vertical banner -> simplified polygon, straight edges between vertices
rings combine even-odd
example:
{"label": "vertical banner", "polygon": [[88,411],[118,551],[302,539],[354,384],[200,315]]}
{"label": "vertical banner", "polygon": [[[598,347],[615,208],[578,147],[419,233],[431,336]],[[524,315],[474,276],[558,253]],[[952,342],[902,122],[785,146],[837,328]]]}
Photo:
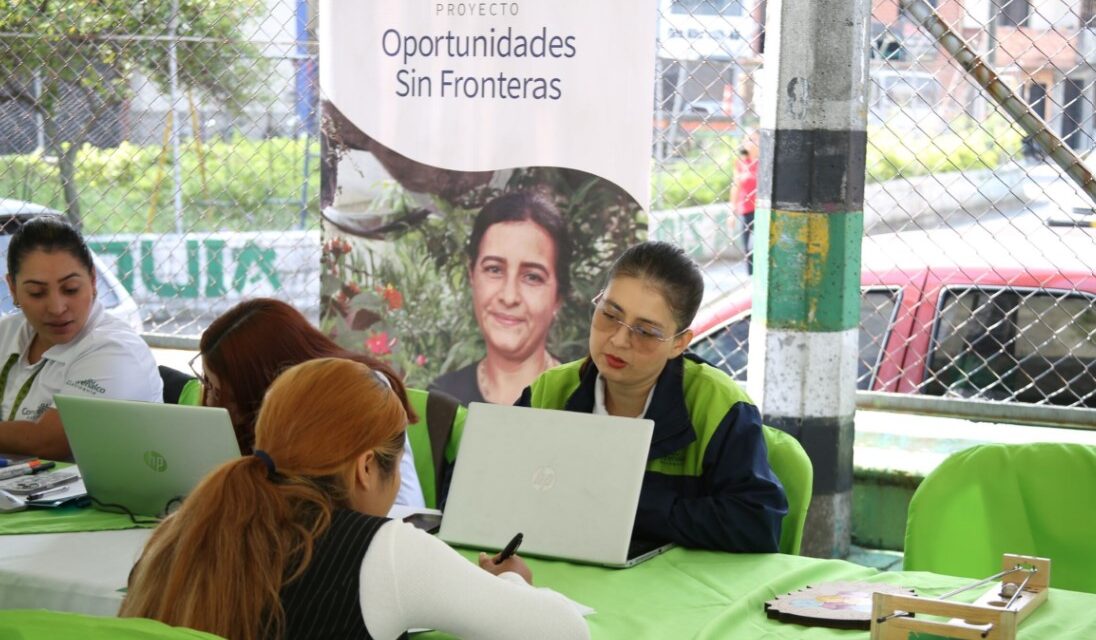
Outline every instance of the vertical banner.
{"label": "vertical banner", "polygon": [[327,1],[321,3],[319,36],[323,142],[322,193],[324,247],[321,286],[321,326],[343,346],[382,357],[405,373],[409,387],[442,389],[461,400],[511,403],[542,370],[586,354],[592,299],[604,284],[606,270],[616,255],[645,236],[651,158],[656,9],[654,0],[561,0],[530,2],[428,2],[420,0]]}

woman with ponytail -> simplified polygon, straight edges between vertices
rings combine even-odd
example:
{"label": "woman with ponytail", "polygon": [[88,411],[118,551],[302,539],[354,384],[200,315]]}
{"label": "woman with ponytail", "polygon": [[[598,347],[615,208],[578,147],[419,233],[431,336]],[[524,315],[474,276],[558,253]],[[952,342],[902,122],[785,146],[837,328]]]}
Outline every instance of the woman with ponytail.
{"label": "woman with ponytail", "polygon": [[467,638],[587,638],[589,630],[569,601],[552,592],[532,589],[529,568],[516,555],[498,565],[481,553],[479,570],[441,542],[407,524],[385,518],[400,485],[400,464],[408,407],[392,390],[395,380],[358,362],[331,358],[304,362],[283,372],[270,387],[256,421],[254,454],[224,464],[204,479],[177,512],[156,528],[135,568],[119,615],[145,617],[213,633],[232,640],[267,638],[400,638],[409,628],[433,628]]}

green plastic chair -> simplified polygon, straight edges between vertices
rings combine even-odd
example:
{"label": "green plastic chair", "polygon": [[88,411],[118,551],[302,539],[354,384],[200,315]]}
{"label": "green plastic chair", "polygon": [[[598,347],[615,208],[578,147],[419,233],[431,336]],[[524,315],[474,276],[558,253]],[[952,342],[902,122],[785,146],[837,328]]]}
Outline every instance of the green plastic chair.
{"label": "green plastic chair", "polygon": [[783,519],[779,549],[781,553],[798,555],[800,551],[806,517],[813,491],[813,465],[799,442],[791,435],[774,427],[762,426],[767,448],[769,464],[784,487],[788,503],[788,513]]}
{"label": "green plastic chair", "polygon": [[419,421],[408,426],[408,437],[411,444],[414,466],[422,489],[426,508],[436,508],[442,488],[444,469],[455,461],[466,417],[467,411],[458,401],[443,393],[407,388],[407,394],[411,405],[419,417]]}
{"label": "green plastic chair", "polygon": [[196,379],[191,379],[184,384],[177,399],[176,403],[180,405],[197,406],[202,405],[202,386],[200,381]]}
{"label": "green plastic chair", "polygon": [[219,636],[181,627],[173,627],[154,620],[139,618],[125,618],[105,617],[40,610],[10,610],[0,612],[0,638],[7,640],[52,640],[64,638],[79,638],[83,640],[219,640]]}
{"label": "green plastic chair", "polygon": [[1002,554],[1012,553],[1050,558],[1052,587],[1096,593],[1096,447],[1062,443],[1036,443],[1016,445],[989,444],[977,446],[952,455],[924,479],[911,500],[906,527],[904,568],[975,578],[990,576],[1000,570]]}

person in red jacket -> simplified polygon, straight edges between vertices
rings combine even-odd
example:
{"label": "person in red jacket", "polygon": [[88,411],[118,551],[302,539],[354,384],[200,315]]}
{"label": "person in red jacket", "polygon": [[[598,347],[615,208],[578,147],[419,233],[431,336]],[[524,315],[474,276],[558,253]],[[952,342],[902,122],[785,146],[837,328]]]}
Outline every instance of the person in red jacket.
{"label": "person in red jacket", "polygon": [[748,274],[752,275],[752,253],[751,237],[753,229],[757,192],[758,161],[757,152],[758,148],[756,134],[752,134],[747,136],[736,160],[730,198],[734,214],[742,219],[742,234],[743,250],[745,254]]}

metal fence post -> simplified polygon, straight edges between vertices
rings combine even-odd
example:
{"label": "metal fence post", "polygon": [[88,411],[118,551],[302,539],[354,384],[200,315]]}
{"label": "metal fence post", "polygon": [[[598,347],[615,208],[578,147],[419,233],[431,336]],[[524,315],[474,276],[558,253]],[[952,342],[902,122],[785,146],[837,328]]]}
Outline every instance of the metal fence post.
{"label": "metal fence post", "polygon": [[865,170],[870,3],[865,0],[776,0],[768,4],[766,54],[762,104],[758,190],[758,250],[755,274],[749,381],[753,396],[761,403],[766,423],[792,433],[802,442],[814,465],[814,486],[803,549],[806,555],[829,557],[846,556],[850,542],[853,424],[857,368],[860,261]]}

